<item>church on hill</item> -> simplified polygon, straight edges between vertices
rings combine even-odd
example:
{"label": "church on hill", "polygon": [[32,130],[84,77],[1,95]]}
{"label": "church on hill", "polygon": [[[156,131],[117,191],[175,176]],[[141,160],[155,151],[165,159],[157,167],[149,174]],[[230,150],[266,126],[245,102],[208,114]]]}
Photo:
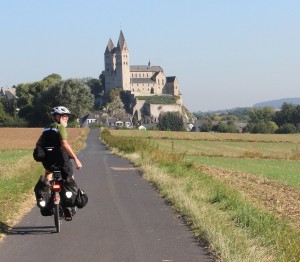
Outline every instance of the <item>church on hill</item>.
{"label": "church on hill", "polygon": [[120,87],[125,91],[130,91],[131,95],[137,96],[171,95],[181,96],[176,76],[165,76],[163,69],[159,66],[152,66],[150,62],[146,65],[130,65],[130,59],[128,47],[122,31],[121,30],[116,48],[110,38],[109,40],[104,54],[105,68],[105,91],[107,92],[112,89]]}

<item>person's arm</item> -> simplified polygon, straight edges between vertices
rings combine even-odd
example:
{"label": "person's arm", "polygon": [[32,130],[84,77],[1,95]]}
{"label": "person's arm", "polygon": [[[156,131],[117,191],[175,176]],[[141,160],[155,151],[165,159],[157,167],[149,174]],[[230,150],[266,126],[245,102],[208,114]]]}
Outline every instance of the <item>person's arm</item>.
{"label": "person's arm", "polygon": [[75,153],[73,151],[71,147],[67,141],[68,140],[61,140],[61,145],[63,149],[67,152],[71,159],[73,159],[75,163],[77,169],[79,169],[83,166],[82,165],[80,161],[77,157]]}

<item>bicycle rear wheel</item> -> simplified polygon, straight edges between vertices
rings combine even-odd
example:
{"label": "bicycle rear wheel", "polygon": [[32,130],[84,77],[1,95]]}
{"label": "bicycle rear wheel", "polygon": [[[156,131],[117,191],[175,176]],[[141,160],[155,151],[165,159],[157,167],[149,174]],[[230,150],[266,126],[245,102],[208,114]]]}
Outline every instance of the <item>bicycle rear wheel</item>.
{"label": "bicycle rear wheel", "polygon": [[54,206],[54,221],[57,234],[58,233],[60,232],[61,226],[60,219],[59,206],[60,205],[56,204]]}

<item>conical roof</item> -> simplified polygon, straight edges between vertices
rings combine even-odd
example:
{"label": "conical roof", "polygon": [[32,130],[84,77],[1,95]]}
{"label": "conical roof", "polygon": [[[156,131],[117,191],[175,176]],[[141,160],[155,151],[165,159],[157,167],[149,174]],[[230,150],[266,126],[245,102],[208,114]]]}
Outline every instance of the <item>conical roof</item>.
{"label": "conical roof", "polygon": [[119,38],[117,48],[121,50],[123,49],[125,43],[125,39],[122,31],[121,29]]}
{"label": "conical roof", "polygon": [[111,39],[109,39],[109,41],[105,51],[105,53],[109,53],[110,52],[114,49],[114,45]]}

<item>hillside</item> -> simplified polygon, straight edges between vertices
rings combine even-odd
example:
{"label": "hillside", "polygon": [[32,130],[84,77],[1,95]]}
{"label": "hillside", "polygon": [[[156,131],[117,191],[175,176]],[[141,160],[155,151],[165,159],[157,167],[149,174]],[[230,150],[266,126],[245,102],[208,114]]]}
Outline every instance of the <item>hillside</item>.
{"label": "hillside", "polygon": [[[253,105],[252,108],[271,107],[275,108],[273,109],[277,109],[281,108],[282,104],[286,102],[287,103],[291,103],[295,105],[300,105],[300,98],[282,98],[284,99],[272,100],[266,101],[257,103]],[[195,112],[193,113],[201,115],[206,114],[225,114],[235,112],[244,112],[251,108],[251,107],[236,107],[238,108],[227,109],[211,111],[203,112],[201,111]]]}
{"label": "hillside", "polygon": [[287,103],[291,103],[295,105],[299,105],[300,103],[300,98],[284,98],[282,99],[266,101],[254,104],[253,107],[257,108],[260,107],[265,107],[269,106],[275,108],[281,108],[282,104],[286,102]]}

